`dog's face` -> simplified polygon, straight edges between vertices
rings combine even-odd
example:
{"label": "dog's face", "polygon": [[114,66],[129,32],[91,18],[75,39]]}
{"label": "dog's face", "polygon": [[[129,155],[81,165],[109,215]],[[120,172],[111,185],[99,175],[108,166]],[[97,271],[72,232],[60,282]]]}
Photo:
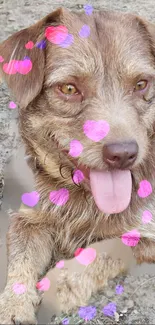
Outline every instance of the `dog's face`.
{"label": "dog's face", "polygon": [[[120,212],[127,208],[131,198],[132,184],[131,172],[136,179],[136,171],[147,166],[153,167],[154,148],[155,96],[155,52],[153,36],[154,26],[133,15],[117,13],[99,12],[88,16],[84,13],[71,13],[65,10],[58,10],[31,27],[13,36],[1,45],[0,52],[6,62],[13,60],[23,60],[23,56],[29,56],[32,62],[32,70],[26,75],[7,73],[2,69],[5,78],[12,89],[21,107],[20,115],[23,137],[33,145],[34,143],[44,151],[50,154],[58,147],[69,161],[73,161],[90,181],[92,193],[99,209],[107,213],[115,213]],[[66,26],[60,31],[67,35],[67,46],[63,41],[55,45],[53,40],[55,36],[50,36],[50,26],[55,26],[55,35],[59,32],[58,26]],[[39,49],[35,47],[31,50],[26,50],[25,45],[28,41],[39,42],[45,38],[45,34],[48,39],[45,49]]]}

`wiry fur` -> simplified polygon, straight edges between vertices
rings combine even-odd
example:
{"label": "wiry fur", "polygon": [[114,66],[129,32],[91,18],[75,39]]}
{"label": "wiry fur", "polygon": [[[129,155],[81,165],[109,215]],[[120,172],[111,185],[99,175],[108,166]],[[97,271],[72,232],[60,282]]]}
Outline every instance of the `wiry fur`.
{"label": "wiry fur", "polygon": [[[54,267],[58,260],[72,258],[77,247],[85,247],[96,241],[106,238],[120,237],[124,232],[134,229],[140,230],[141,238],[139,243],[133,250],[138,262],[155,262],[155,203],[154,194],[144,199],[138,197],[137,192],[140,181],[146,179],[151,183],[154,193],[155,183],[154,173],[155,143],[154,129],[155,115],[155,26],[134,15],[110,12],[95,12],[89,17],[82,13],[75,13],[60,9],[44,18],[36,24],[25,30],[18,32],[0,45],[0,53],[8,63],[10,58],[18,60],[28,55],[32,59],[33,69],[28,75],[7,75],[1,72],[19,104],[19,126],[22,138],[26,147],[26,154],[29,158],[28,163],[32,169],[35,177],[36,189],[40,195],[39,206],[35,209],[21,207],[20,211],[12,215],[7,237],[8,253],[8,275],[6,288],[0,299],[0,324],[17,323],[35,323],[35,307],[39,302],[36,287],[36,283],[47,271],[50,267]],[[131,201],[129,207],[122,213],[115,215],[105,215],[98,210],[90,191],[89,182],[85,181],[79,186],[75,185],[72,179],[73,170],[81,163],[85,168],[85,173],[90,168],[107,169],[102,156],[103,144],[115,141],[135,140],[138,144],[139,150],[137,159],[131,170],[133,178],[133,184]],[[85,303],[92,293],[103,285],[111,275],[116,276],[124,268],[120,262],[97,257],[81,277],[81,295],[76,299],[77,292],[72,287],[71,294],[73,301],[71,306],[68,297],[66,302],[67,285],[72,285],[72,278],[64,277],[64,286],[58,292],[64,311]],[[34,47],[31,51],[25,50],[25,44],[30,40],[36,43],[44,38],[44,31],[47,26],[65,24],[74,37],[74,43],[66,49],[48,43],[45,50],[41,50]],[[87,119],[98,120],[103,119],[108,121],[110,125],[110,131],[107,137],[98,143],[93,143],[81,132],[83,124]],[[75,83],[84,96],[84,101],[66,101],[58,95],[55,87],[57,83]],[[49,199],[50,192],[62,188],[69,189],[70,197],[65,206],[59,207],[52,204]],[[144,98],[134,94],[132,90],[136,81],[148,74],[153,82]],[[73,159],[63,151],[69,149],[69,142],[74,139],[79,139],[85,148],[78,159]],[[27,292],[20,297],[12,292],[12,283],[21,282],[27,285]],[[78,32],[84,24],[89,24],[91,31],[90,37],[83,39],[79,37]],[[141,222],[142,212],[147,209],[152,213],[153,219],[148,225]],[[61,165],[65,166],[62,177],[60,170]],[[88,294],[86,283],[89,283],[90,292]],[[80,291],[78,283],[76,289]]]}

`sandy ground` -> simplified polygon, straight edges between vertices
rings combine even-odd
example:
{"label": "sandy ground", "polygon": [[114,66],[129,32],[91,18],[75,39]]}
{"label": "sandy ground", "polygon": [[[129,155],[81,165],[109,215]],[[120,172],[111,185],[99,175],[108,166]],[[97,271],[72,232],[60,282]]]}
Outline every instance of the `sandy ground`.
{"label": "sandy ground", "polygon": [[[104,291],[91,299],[90,304],[97,307],[97,316],[87,324],[116,324],[114,318],[105,317],[102,310],[105,305],[110,302],[116,302],[119,319],[120,324],[155,324],[155,266],[144,264],[140,267],[136,266],[130,248],[125,246],[118,240],[113,240],[91,246],[100,252],[106,251],[114,258],[121,257],[129,268],[129,274],[125,277],[120,277],[115,280],[110,282],[108,286]],[[1,209],[0,214],[0,253],[1,259],[0,290],[4,289],[6,273],[6,255],[5,238],[8,225],[8,218],[7,209],[12,209],[17,210],[20,204],[20,196],[25,192],[32,191],[33,187],[33,177],[24,160],[24,147],[20,143],[17,126],[18,118],[18,109],[10,110],[8,107],[9,101],[14,99],[9,94],[5,85],[0,85],[0,174],[4,174],[5,184]],[[0,41],[4,40],[14,32],[28,26],[44,16],[54,9],[59,6],[65,6],[69,8],[81,9],[87,1],[67,0],[62,1],[42,0],[0,0]],[[118,10],[134,12],[147,18],[155,21],[154,0],[137,0],[116,0],[95,0],[89,2],[96,9],[106,8]],[[63,319],[67,315],[61,315],[57,317],[51,315],[55,314],[59,315],[59,305],[55,297],[56,283],[60,270],[54,269],[48,273],[51,283],[50,290],[44,295],[44,299],[38,315],[39,324],[61,324]],[[78,265],[76,261],[65,261],[65,267],[69,268],[70,272],[77,271],[81,272],[84,269]],[[77,314],[67,316],[70,324],[82,324],[86,322],[79,318]],[[120,295],[116,295],[115,290],[116,285],[121,283],[125,291]],[[0,204],[1,206],[1,201],[3,189],[2,177],[0,176]]]}

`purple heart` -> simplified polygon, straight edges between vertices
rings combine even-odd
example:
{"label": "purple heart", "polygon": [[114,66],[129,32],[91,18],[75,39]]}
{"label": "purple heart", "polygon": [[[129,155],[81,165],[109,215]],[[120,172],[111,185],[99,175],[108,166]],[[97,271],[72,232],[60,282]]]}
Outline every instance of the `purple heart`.
{"label": "purple heart", "polygon": [[80,37],[85,38],[89,36],[90,34],[90,27],[87,25],[83,25],[83,26],[80,31],[79,34]]}
{"label": "purple heart", "polygon": [[73,43],[74,39],[73,35],[72,34],[68,34],[66,38],[59,46],[61,46],[63,48],[67,48],[68,47]]}
{"label": "purple heart", "polygon": [[116,294],[122,294],[124,290],[123,286],[121,285],[117,285],[115,290],[116,292]]}
{"label": "purple heart", "polygon": [[86,320],[90,320],[93,319],[96,315],[96,307],[94,306],[88,306],[84,307],[80,307],[78,313],[81,319],[82,318]]}
{"label": "purple heart", "polygon": [[116,311],[116,303],[110,303],[108,304],[104,307],[102,311],[103,311],[104,315],[107,316],[113,317]]}
{"label": "purple heart", "polygon": [[63,325],[68,325],[69,323],[69,319],[67,318],[65,318],[62,322]]}
{"label": "purple heart", "polygon": [[26,56],[25,56],[23,60],[30,60],[30,57]]}
{"label": "purple heart", "polygon": [[46,46],[46,40],[42,40],[36,44],[36,47],[40,49],[44,49]]}
{"label": "purple heart", "polygon": [[91,15],[93,10],[93,7],[90,5],[88,4],[84,6],[85,13],[88,15]]}
{"label": "purple heart", "polygon": [[39,193],[35,191],[31,191],[33,192],[25,193],[23,194],[21,198],[22,202],[26,205],[32,207],[34,207],[39,201],[39,197],[40,199]]}

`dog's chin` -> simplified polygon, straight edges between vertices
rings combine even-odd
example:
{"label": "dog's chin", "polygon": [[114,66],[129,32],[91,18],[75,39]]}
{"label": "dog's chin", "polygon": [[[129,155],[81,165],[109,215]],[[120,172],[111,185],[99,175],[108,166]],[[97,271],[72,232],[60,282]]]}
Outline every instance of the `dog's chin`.
{"label": "dog's chin", "polygon": [[106,214],[117,214],[122,212],[127,209],[130,203],[131,198],[132,186],[132,177],[130,169],[123,170],[115,169],[109,170],[93,168],[78,163],[78,159],[70,157],[67,150],[63,150],[63,153],[68,156],[68,158],[73,164],[75,169],[82,171],[84,178],[83,182],[91,192],[98,209]]}

